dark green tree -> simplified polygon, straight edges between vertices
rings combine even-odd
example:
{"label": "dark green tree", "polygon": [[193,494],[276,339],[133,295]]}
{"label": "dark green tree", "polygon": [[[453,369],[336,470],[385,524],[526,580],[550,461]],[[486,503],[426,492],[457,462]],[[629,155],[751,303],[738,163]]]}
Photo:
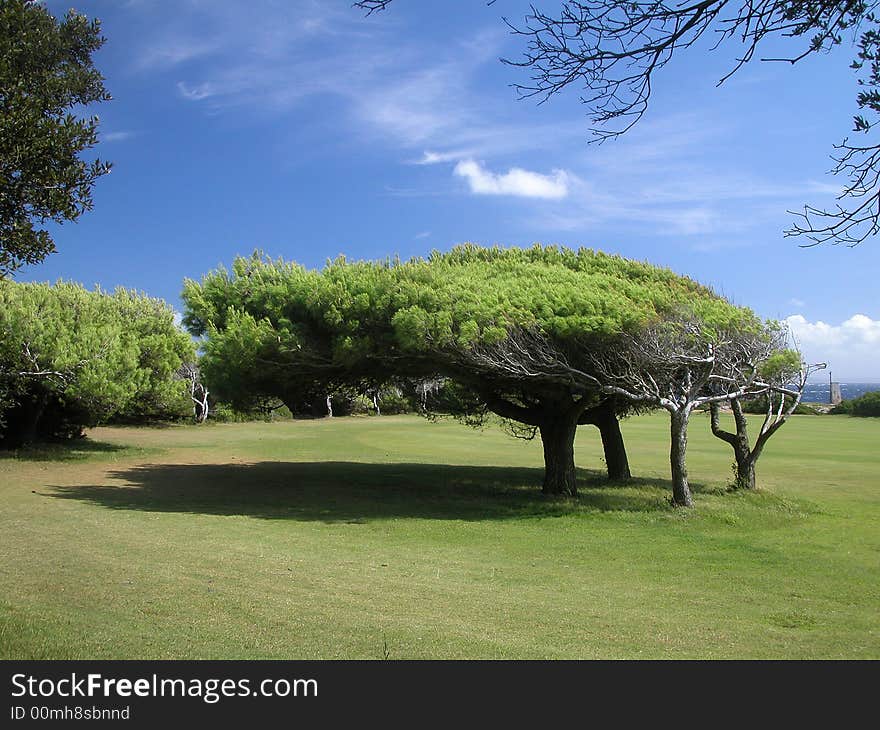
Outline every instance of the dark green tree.
{"label": "dark green tree", "polygon": [[82,213],[92,208],[92,187],[97,179],[110,171],[111,165],[98,159],[90,161],[81,158],[82,153],[96,146],[98,139],[98,117],[82,118],[76,115],[80,108],[112,98],[104,87],[103,78],[93,64],[92,54],[104,44],[98,20],[90,20],[72,10],[59,22],[42,4],[23,0],[0,0],[0,278],[25,265],[39,262],[56,249],[50,232],[41,227],[49,220],[59,223],[77,220]]}

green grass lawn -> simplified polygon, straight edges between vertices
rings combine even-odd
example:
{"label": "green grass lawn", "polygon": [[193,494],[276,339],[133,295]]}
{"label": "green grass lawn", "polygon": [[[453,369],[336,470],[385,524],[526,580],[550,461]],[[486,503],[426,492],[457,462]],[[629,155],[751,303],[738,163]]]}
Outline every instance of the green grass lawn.
{"label": "green grass lawn", "polygon": [[699,414],[692,421],[689,460],[697,508],[679,511],[668,506],[667,419],[660,413],[623,422],[635,483],[616,487],[601,480],[601,449],[596,430],[583,427],[577,445],[581,495],[577,501],[541,498],[541,443],[514,440],[495,428],[477,432],[452,422],[431,423],[410,416],[146,429],[99,428],[74,449],[54,448],[0,458],[0,658],[383,658],[455,658],[880,658],[880,421],[842,417],[796,417],[772,439],[758,466],[759,493],[729,493],[731,450],[708,433],[708,418]]}

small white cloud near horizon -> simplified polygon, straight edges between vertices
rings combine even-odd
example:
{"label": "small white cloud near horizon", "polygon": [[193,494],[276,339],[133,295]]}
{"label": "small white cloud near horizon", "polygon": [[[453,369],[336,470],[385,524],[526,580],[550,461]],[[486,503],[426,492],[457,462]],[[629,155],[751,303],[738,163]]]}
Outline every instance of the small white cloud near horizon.
{"label": "small white cloud near horizon", "polygon": [[855,314],[837,326],[818,320],[812,323],[801,314],[787,316],[785,321],[808,362],[827,362],[836,380],[857,380],[880,381],[880,320],[875,320],[863,314]]}
{"label": "small white cloud near horizon", "polygon": [[466,179],[472,193],[480,195],[509,195],[523,197],[551,199],[561,199],[568,195],[571,176],[564,170],[556,169],[549,175],[538,173],[515,167],[502,174],[493,173],[472,159],[467,159],[457,163],[454,169],[455,175]]}

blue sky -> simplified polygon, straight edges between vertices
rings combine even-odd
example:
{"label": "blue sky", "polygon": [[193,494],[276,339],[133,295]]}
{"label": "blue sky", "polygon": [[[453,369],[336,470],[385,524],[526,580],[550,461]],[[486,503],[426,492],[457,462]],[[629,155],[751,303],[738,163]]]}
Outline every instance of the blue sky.
{"label": "blue sky", "polygon": [[508,33],[500,18],[521,19],[529,6],[517,0],[396,0],[388,11],[365,18],[345,0],[84,0],[48,1],[47,6],[58,15],[70,7],[102,20],[107,43],[95,58],[115,99],[94,109],[102,119],[101,157],[114,161],[114,172],[97,183],[94,211],[55,230],[59,253],[17,275],[20,280],[72,279],[90,285],[134,287],[179,305],[181,282],[257,249],[314,267],[342,252],[351,258],[421,255],[466,241],[522,246],[537,242],[592,247],[659,264],[695,278],[766,317],[788,318],[808,359],[829,361],[836,379],[880,381],[880,309],[875,291],[880,245],[875,238],[854,249],[826,245],[806,250],[781,234],[793,221],[787,210],[831,201],[843,182],[827,175],[832,149],[850,130],[857,90],[849,47],[795,65],[752,62],[719,88],[714,85],[733,65],[735,45],[707,53],[707,44],[681,55],[656,77],[651,109],[635,129],[616,141],[591,146],[587,112],[574,88],[542,105],[519,99],[510,84],[525,81],[527,72],[498,62],[521,53],[522,41]]}

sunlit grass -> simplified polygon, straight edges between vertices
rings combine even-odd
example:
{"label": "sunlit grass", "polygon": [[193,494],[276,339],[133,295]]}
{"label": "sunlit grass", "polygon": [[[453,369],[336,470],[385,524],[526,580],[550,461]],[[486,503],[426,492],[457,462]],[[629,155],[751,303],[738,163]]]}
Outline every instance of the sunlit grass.
{"label": "sunlit grass", "polygon": [[494,428],[480,432],[449,422],[429,423],[415,417],[359,418],[160,429],[97,428],[74,459],[52,450],[0,460],[0,657],[11,658],[382,658],[386,644],[392,658],[733,657],[880,657],[880,463],[878,422],[840,417],[799,417],[775,435],[759,465],[760,492],[730,494],[730,448],[712,437],[702,415],[693,422],[689,458],[697,508],[676,510],[668,502],[666,419],[655,415],[628,420],[623,424],[636,481],[610,486],[602,477],[601,450],[595,430],[582,428],[577,448],[581,496],[576,500],[541,498],[541,444],[511,439]]}

